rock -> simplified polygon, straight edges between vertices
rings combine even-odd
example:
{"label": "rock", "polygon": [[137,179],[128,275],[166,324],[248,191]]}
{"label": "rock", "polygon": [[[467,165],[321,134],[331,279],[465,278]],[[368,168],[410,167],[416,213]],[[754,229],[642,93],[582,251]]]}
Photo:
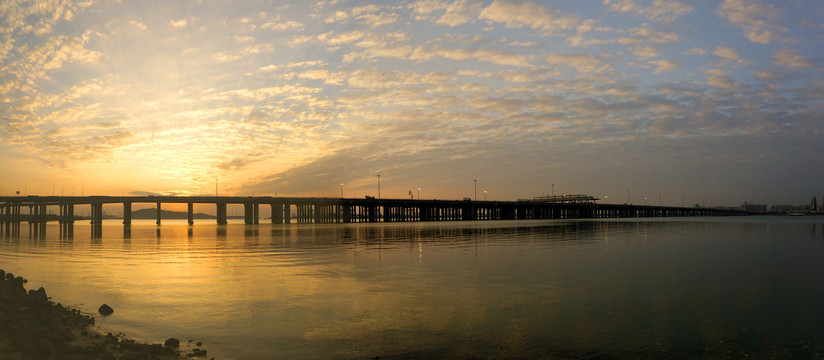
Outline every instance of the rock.
{"label": "rock", "polygon": [[109,305],[105,304],[102,304],[98,310],[99,313],[105,316],[111,315],[114,311]]}
{"label": "rock", "polygon": [[41,287],[37,290],[31,290],[30,289],[29,294],[34,301],[42,303],[47,303],[48,301],[48,297],[47,297],[45,289]]}
{"label": "rock", "polygon": [[5,271],[1,269],[0,270],[0,280],[6,279],[5,278]]}
{"label": "rock", "polygon": [[49,358],[53,351],[54,346],[52,342],[47,339],[37,339],[36,346],[32,348],[31,355],[33,359],[45,359]]}
{"label": "rock", "polygon": [[14,275],[10,272],[5,274],[5,278],[6,280],[10,280],[14,279]]}
{"label": "rock", "polygon": [[207,350],[203,349],[195,348],[192,351],[192,353],[187,355],[189,357],[206,357],[207,355]]}
{"label": "rock", "polygon": [[173,338],[169,338],[164,342],[164,346],[169,347],[175,348],[179,347],[180,343],[181,342],[177,339]]}

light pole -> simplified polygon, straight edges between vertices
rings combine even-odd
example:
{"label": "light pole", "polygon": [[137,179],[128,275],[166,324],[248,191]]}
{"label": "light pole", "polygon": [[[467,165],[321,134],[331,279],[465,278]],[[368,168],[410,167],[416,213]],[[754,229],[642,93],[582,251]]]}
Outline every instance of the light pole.
{"label": "light pole", "polygon": [[418,200],[420,200],[420,194],[421,188],[417,188],[417,192]]}
{"label": "light pole", "polygon": [[343,198],[343,185],[345,184],[341,183],[340,186],[340,197]]}
{"label": "light pole", "polygon": [[555,195],[554,190],[554,182],[552,185],[552,197],[554,198]]}
{"label": "light pole", "polygon": [[607,204],[608,196],[605,195],[604,198],[604,204]]}
{"label": "light pole", "polygon": [[477,179],[472,180],[474,181],[474,200],[477,201]]}
{"label": "light pole", "polygon": [[628,188],[627,193],[627,203],[629,206],[630,202],[630,191]]}
{"label": "light pole", "polygon": [[381,193],[380,180],[380,174],[377,174],[378,184],[378,198],[380,201],[381,197]]}
{"label": "light pole", "polygon": [[488,191],[484,190],[484,201],[487,201],[487,192]]}

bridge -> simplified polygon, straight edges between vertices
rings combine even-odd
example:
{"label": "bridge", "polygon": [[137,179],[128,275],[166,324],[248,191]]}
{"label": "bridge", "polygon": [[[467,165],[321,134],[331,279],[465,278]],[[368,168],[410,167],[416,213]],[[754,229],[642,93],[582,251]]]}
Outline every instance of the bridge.
{"label": "bridge", "polygon": [[[162,204],[187,204],[189,225],[194,223],[193,210],[195,204],[214,204],[218,224],[227,224],[227,205],[238,204],[243,206],[245,224],[260,224],[260,206],[269,206],[271,211],[270,219],[272,224],[308,223],[359,223],[429,221],[508,220],[533,219],[559,219],[716,216],[746,215],[746,212],[726,209],[655,206],[624,204],[597,204],[593,202],[565,202],[542,199],[510,201],[436,200],[404,199],[289,197],[254,196],[250,197],[233,196],[95,196],[18,196],[14,197],[0,197],[0,223],[11,224],[24,222],[44,224],[52,219],[64,224],[73,224],[77,218],[74,213],[76,206],[91,206],[91,224],[102,224],[104,204],[122,204],[124,225],[131,224],[132,205],[138,203],[154,203],[156,210],[156,223],[160,226]],[[58,212],[53,215],[46,213],[49,208],[58,208]]]}

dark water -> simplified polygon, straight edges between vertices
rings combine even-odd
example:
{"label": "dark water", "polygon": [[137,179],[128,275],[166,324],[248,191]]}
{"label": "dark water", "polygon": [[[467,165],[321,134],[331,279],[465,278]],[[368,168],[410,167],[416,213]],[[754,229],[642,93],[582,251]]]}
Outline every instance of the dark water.
{"label": "dark water", "polygon": [[161,342],[169,337],[202,341],[210,357],[244,359],[300,359],[511,358],[584,359],[685,358],[821,358],[824,354],[824,217],[748,217],[587,221],[521,221],[329,225],[214,225],[167,221],[159,228],[152,222],[135,222],[127,232],[116,220],[104,224],[102,237],[93,239],[88,224],[76,223],[71,236],[61,233],[57,224],[48,224],[45,233],[33,234],[25,223],[18,234],[0,233],[0,268],[29,278],[28,288],[44,286],[53,299],[93,314],[102,302],[111,305],[116,313],[97,322],[104,331],[121,331],[142,341]]}

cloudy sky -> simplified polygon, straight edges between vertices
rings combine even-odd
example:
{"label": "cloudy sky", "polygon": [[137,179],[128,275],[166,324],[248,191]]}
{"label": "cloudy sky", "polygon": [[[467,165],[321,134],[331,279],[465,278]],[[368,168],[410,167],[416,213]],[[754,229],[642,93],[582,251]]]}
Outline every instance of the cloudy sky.
{"label": "cloudy sky", "polygon": [[114,195],[137,193],[214,194],[216,178],[223,195],[340,196],[341,184],[346,198],[377,194],[377,173],[383,198],[404,198],[421,187],[421,197],[453,199],[474,196],[476,179],[479,199],[511,200],[555,193],[586,193],[615,202],[640,203],[688,204],[737,205],[745,201],[760,203],[807,203],[824,190],[824,1],[707,1],[635,0],[530,1],[486,0],[369,2],[352,0],[310,2],[125,0],[41,1],[3,0],[0,7],[0,193]]}

